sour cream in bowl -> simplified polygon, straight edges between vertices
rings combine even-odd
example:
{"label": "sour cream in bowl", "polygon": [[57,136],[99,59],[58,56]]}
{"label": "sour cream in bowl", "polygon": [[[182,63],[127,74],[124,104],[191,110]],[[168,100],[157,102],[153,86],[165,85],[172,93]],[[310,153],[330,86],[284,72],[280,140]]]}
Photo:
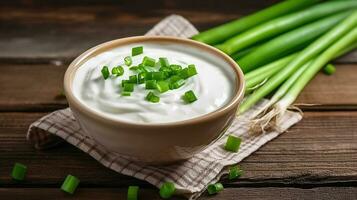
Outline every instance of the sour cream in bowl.
{"label": "sour cream in bowl", "polygon": [[[126,38],[112,41],[99,45],[85,52],[70,64],[65,75],[64,86],[69,105],[84,133],[109,150],[120,154],[134,160],[150,163],[167,163],[189,158],[219,138],[230,124],[236,115],[236,111],[243,96],[244,80],[243,75],[236,63],[223,53],[207,45],[190,40],[170,37],[153,37],[144,36]],[[139,54],[133,54],[134,49],[139,50]]]}

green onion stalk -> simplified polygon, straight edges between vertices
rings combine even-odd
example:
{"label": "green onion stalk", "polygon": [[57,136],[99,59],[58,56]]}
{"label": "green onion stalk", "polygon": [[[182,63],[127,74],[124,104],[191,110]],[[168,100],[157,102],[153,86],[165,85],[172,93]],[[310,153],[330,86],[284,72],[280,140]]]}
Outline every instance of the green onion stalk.
{"label": "green onion stalk", "polygon": [[353,29],[357,24],[357,11],[355,11],[338,25],[312,43],[304,49],[285,67],[278,73],[272,76],[265,84],[260,87],[251,95],[246,98],[242,103],[239,109],[238,113],[242,113],[246,111],[260,100],[269,94],[274,90],[298,70],[300,66],[302,66],[309,61],[328,48],[332,44],[339,39],[345,34]]}
{"label": "green onion stalk", "polygon": [[336,13],[345,11],[350,10],[357,7],[357,1],[350,0],[348,1],[332,1],[324,3],[319,4],[291,14],[285,15],[258,25],[239,34],[229,39],[223,43],[216,46],[218,48],[230,55],[238,51],[253,45],[258,42],[275,36],[293,29],[302,25],[330,15]]}
{"label": "green onion stalk", "polygon": [[246,93],[248,93],[254,88],[255,88],[270,77],[279,71],[290,62],[292,61],[297,54],[298,53],[295,53],[290,55],[273,62],[263,66],[246,74],[245,73],[246,89]]}
{"label": "green onion stalk", "polygon": [[253,46],[245,49],[241,51],[235,53],[229,56],[234,60],[237,60],[245,56],[250,53],[258,47],[258,45],[254,46]]}
{"label": "green onion stalk", "polygon": [[279,114],[280,117],[293,103],[303,89],[316,74],[327,64],[346,48],[356,43],[357,43],[357,28],[355,28],[350,32],[348,33],[321,54],[316,59],[300,77],[294,83],[286,93],[274,106],[273,112]]}
{"label": "green onion stalk", "polygon": [[279,97],[283,96],[285,93],[289,88],[304,72],[309,66],[312,62],[312,60],[310,60],[310,61],[306,63],[295,72],[278,90],[269,101],[268,103],[258,110],[252,115],[252,119],[251,128],[253,131],[256,130],[260,130],[260,129],[264,131],[266,126],[267,126],[273,117],[274,116],[272,112],[265,113],[272,106],[280,99]]}
{"label": "green onion stalk", "polygon": [[267,42],[237,61],[243,72],[246,73],[255,69],[264,64],[268,63],[273,60],[277,59],[287,51],[291,51],[303,45],[310,44],[314,40],[325,33],[330,30],[335,26],[342,20],[348,16],[352,12],[346,12],[342,13],[339,13],[319,20],[283,34]]}
{"label": "green onion stalk", "polygon": [[192,37],[192,39],[205,43],[212,45],[217,44],[226,40],[244,31],[257,25],[275,18],[307,7],[317,3],[322,0],[287,0],[262,10],[253,14],[247,16],[240,19],[235,20],[219,26],[200,33]]}
{"label": "green onion stalk", "polygon": [[[270,100],[265,106],[254,114],[251,126],[251,131],[260,130],[265,130],[268,126],[278,127],[271,123],[272,121],[276,123],[280,121],[282,116],[294,102],[302,90],[308,83],[327,63],[345,53],[351,50],[350,46],[355,47],[357,46],[352,44],[357,43],[357,27],[352,32],[348,33],[330,47],[319,56],[315,59],[307,63],[302,67],[295,73],[281,86]],[[269,109],[271,110],[265,113]],[[277,120],[271,120],[275,118]]]}

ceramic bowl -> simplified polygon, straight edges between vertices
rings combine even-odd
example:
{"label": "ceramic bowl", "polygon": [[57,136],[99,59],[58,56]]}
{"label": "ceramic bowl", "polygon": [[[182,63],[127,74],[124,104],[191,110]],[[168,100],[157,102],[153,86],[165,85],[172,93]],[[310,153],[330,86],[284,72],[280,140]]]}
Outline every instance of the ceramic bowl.
{"label": "ceramic bowl", "polygon": [[[173,37],[151,36],[139,36],[120,39],[107,42],[94,47],[85,52],[75,59],[69,66],[65,74],[64,81],[64,87],[66,96],[70,107],[76,119],[79,123],[85,134],[93,139],[110,151],[115,152],[132,160],[153,164],[169,163],[186,159],[203,150],[209,145],[218,139],[231,124],[236,115],[236,112],[244,94],[244,79],[243,74],[238,65],[231,58],[220,51],[207,45],[192,40]],[[207,57],[207,59],[216,59],[224,64],[232,78],[233,96],[229,102],[222,107],[214,111],[199,117],[187,120],[167,123],[141,124],[131,123],[113,119],[103,115],[85,105],[77,99],[73,93],[72,88],[73,80],[77,70],[89,59],[96,55],[107,51],[111,49],[140,42],[140,44],[151,43],[162,45],[166,44],[180,46],[184,49],[189,49],[192,51],[203,52]]]}

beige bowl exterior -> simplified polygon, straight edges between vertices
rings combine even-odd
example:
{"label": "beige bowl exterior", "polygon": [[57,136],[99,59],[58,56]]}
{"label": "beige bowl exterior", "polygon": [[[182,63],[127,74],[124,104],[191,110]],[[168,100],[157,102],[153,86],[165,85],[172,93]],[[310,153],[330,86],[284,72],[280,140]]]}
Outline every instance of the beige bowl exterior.
{"label": "beige bowl exterior", "polygon": [[[116,152],[130,159],[147,163],[156,164],[169,163],[186,159],[203,150],[210,144],[220,138],[220,137],[232,122],[236,115],[236,112],[244,94],[244,80],[243,73],[235,62],[229,57],[220,51],[207,45],[191,40],[172,37],[154,36],[138,36],[110,41],[97,46],[85,52],[72,62],[65,73],[64,84],[65,93],[71,109],[85,133],[110,151]],[[193,119],[169,123],[141,124],[130,123],[112,119],[102,115],[88,108],[77,99],[72,92],[72,83],[77,69],[86,61],[96,55],[114,48],[134,43],[144,43],[146,42],[180,44],[189,45],[201,51],[206,51],[220,59],[222,59],[231,66],[235,74],[236,79],[234,84],[236,89],[235,94],[231,101],[220,109],[202,116]]]}

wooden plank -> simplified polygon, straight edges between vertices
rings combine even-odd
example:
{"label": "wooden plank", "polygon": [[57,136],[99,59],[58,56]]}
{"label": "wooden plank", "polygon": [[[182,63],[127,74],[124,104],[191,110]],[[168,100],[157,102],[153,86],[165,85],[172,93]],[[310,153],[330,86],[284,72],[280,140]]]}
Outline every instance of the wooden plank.
{"label": "wooden plank", "polygon": [[[183,15],[199,27],[204,29],[213,25],[211,24],[218,24],[238,17],[254,10],[257,4],[243,3],[247,1],[236,2],[231,0],[233,7],[221,6],[217,7],[213,0],[203,4],[198,2],[189,4],[177,3],[170,1],[141,2],[136,4],[132,2],[129,3],[119,2],[113,5],[109,4],[83,6],[79,5],[75,6],[71,5],[59,6],[43,6],[39,7],[33,6],[4,6],[0,7],[0,44],[3,48],[0,51],[0,59],[18,62],[30,61],[39,62],[50,60],[61,60],[70,61],[81,52],[97,44],[110,40],[129,36],[142,35],[163,18],[174,13]],[[245,8],[244,5],[251,5],[250,8]],[[136,5],[135,8],[131,5]]]}
{"label": "wooden plank", "polygon": [[[67,107],[67,103],[65,98],[59,96],[62,89],[64,72],[68,66],[57,62],[57,65],[51,64],[0,64],[0,111],[49,111],[62,108]],[[333,76],[328,76],[321,73],[307,86],[297,101],[298,104],[305,104],[305,106],[300,106],[304,109],[342,109],[357,110],[357,89],[356,91],[357,80],[355,76],[357,65],[346,64],[338,64],[337,71]],[[312,106],[306,106],[306,104],[315,104]]]}
{"label": "wooden plank", "polygon": [[[304,187],[337,185],[348,186],[357,184],[357,112],[307,112],[303,120],[288,131],[266,145],[243,161],[241,165],[245,172],[241,179],[235,182],[224,181],[229,187],[244,186],[287,186],[285,185]],[[121,187],[133,184],[147,186],[148,184],[126,176],[120,175],[102,166],[89,156],[76,149],[68,144],[44,151],[37,151],[24,139],[29,124],[43,115],[45,113],[0,113],[0,158],[1,162],[0,175],[1,184],[5,187],[9,186],[14,187],[23,186],[32,187],[36,185],[45,186],[58,186],[67,174],[74,174],[80,178],[83,187]],[[19,183],[12,181],[9,175],[14,162],[22,162],[30,167],[26,181]]]}
{"label": "wooden plank", "polygon": [[[2,47],[0,51],[0,61],[23,62],[47,62],[59,60],[69,62],[86,49],[103,42],[124,37],[138,35],[142,35],[163,18],[171,14],[178,14],[184,16],[189,20],[200,30],[204,30],[253,12],[267,6],[276,1],[249,1],[239,0],[241,1],[230,0],[223,4],[217,0],[206,0],[204,4],[198,1],[191,1],[187,0],[183,1],[162,0],[153,2],[145,1],[115,2],[111,1],[100,4],[93,2],[83,6],[79,3],[55,3],[51,1],[47,4],[37,1],[25,1],[24,6],[12,3],[5,3],[0,8],[0,46]],[[357,62],[356,54],[353,54],[348,57],[343,58],[340,62]]]}
{"label": "wooden plank", "polygon": [[[210,197],[205,194],[199,200],[210,199],[219,199],[234,200],[239,199],[250,200],[254,200],[258,199],[263,200],[290,199],[304,199],[327,200],[335,200],[339,199],[348,200],[355,200],[357,197],[357,187],[321,187],[309,189],[289,188],[276,188],[271,187],[269,188],[227,188],[219,194]],[[63,199],[68,199],[70,196],[55,188],[0,188],[0,198],[3,199],[14,199],[12,198],[21,199],[33,200],[42,199],[54,199],[58,200]],[[83,199],[92,199],[96,197],[102,200],[126,199],[126,189],[122,188],[79,188],[74,195],[70,197],[80,200]],[[161,199],[157,193],[157,191],[153,189],[139,189],[139,199],[145,198],[146,199],[159,200]],[[173,197],[172,200],[184,199],[185,198]]]}
{"label": "wooden plank", "polygon": [[59,94],[63,91],[63,78],[66,66],[62,65],[58,66],[54,65],[35,65],[31,66],[23,65],[0,65],[0,110],[24,110],[28,111],[33,110],[52,110],[62,108],[67,106],[66,99]]}
{"label": "wooden plank", "polygon": [[321,73],[311,81],[300,95],[296,102],[302,108],[306,110],[309,109],[356,109],[357,101],[357,79],[355,75],[357,71],[357,65],[336,65],[336,73],[331,76],[326,75]]}

